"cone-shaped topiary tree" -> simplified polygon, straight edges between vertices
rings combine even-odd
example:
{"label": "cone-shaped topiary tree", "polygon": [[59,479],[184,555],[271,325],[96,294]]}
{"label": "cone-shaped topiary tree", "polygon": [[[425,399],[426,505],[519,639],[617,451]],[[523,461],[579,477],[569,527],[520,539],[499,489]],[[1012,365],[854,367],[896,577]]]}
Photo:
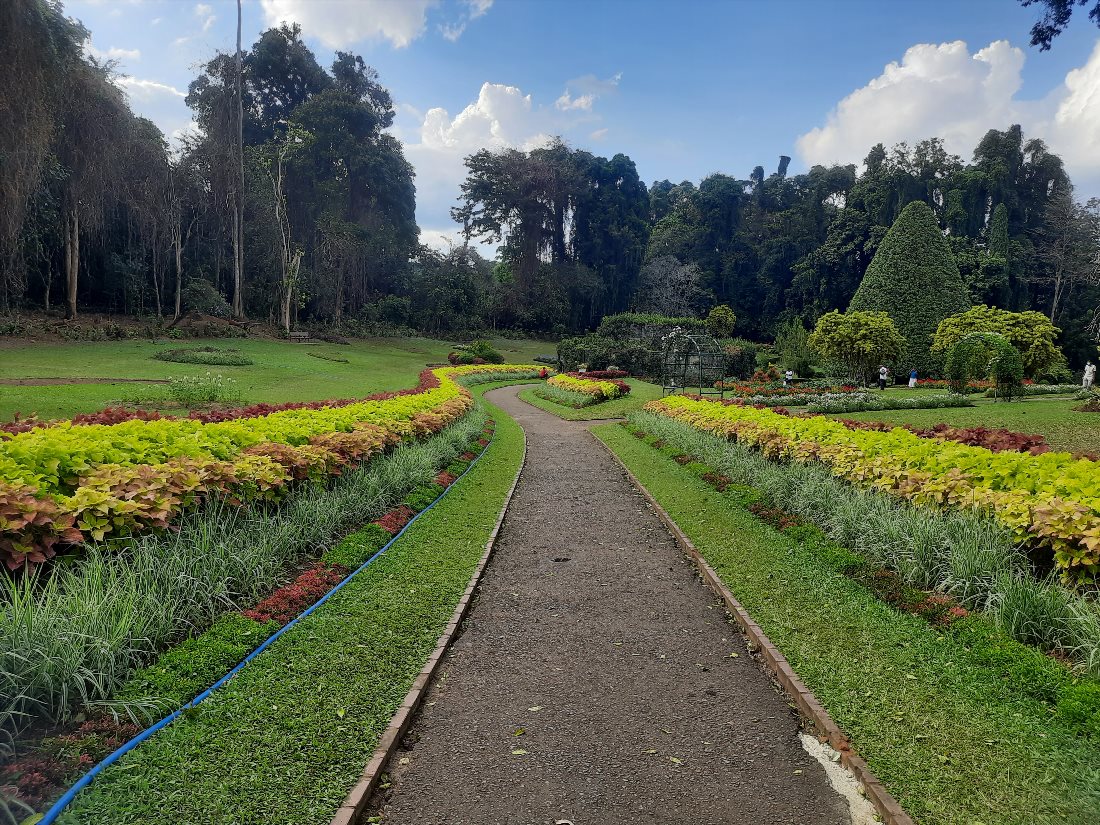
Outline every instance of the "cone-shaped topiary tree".
{"label": "cone-shaped topiary tree", "polygon": [[924,202],[916,201],[906,206],[880,244],[849,306],[849,311],[885,311],[894,321],[908,344],[896,366],[906,373],[915,367],[923,376],[939,370],[939,359],[930,352],[932,339],[938,325],[944,318],[969,308],[970,301],[955,260],[932,211]]}

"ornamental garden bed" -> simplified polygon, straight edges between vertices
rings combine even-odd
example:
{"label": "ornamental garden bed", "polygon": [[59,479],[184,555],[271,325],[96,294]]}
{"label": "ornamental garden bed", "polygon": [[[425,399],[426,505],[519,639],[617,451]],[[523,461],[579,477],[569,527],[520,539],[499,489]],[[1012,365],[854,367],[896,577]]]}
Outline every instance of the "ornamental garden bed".
{"label": "ornamental garden bed", "polygon": [[621,398],[629,394],[632,387],[623,380],[628,375],[625,371],[606,370],[602,371],[563,373],[549,377],[544,385],[535,390],[535,394],[544,399],[560,405],[577,409]]}
{"label": "ornamental garden bed", "polygon": [[[21,707],[11,707],[3,721],[9,737],[31,724],[42,746],[21,754],[0,773],[0,780],[31,801],[41,799],[43,782],[51,786],[85,764],[91,753],[64,745],[65,723],[118,694],[145,725],[163,704],[167,692],[170,704],[191,699],[194,679],[185,688],[144,694],[120,685],[133,667],[178,637],[181,626],[203,627],[232,604],[245,609],[233,631],[261,640],[270,620],[284,621],[372,552],[451,484],[488,441],[477,416],[468,412],[471,394],[453,381],[456,372],[467,382],[531,376],[528,367],[481,368],[443,371],[463,404],[462,415],[451,424],[440,416],[437,429],[421,416],[419,428],[409,425],[400,448],[352,457],[330,484],[306,465],[292,472],[278,499],[208,495],[200,508],[197,498],[174,515],[179,532],[156,531],[89,545],[66,565],[38,576],[24,568],[7,578],[10,601],[26,613],[22,636],[9,624],[4,646],[6,695],[22,697]],[[223,618],[214,623],[210,645],[191,639],[197,655],[183,655],[184,668],[191,674],[196,661],[221,665],[241,651],[226,635]],[[388,508],[375,524],[354,533],[311,563],[308,552]],[[163,677],[152,681],[163,688],[180,673],[158,662],[150,666]],[[131,629],[103,644],[94,633],[96,629]],[[57,757],[62,767],[43,773],[41,760]],[[59,735],[42,737],[42,731],[57,722],[63,725]],[[291,583],[272,594],[268,583],[289,578]],[[173,579],[187,583],[186,592],[170,593]],[[293,447],[272,443],[273,453]],[[288,562],[299,575],[286,576]]]}

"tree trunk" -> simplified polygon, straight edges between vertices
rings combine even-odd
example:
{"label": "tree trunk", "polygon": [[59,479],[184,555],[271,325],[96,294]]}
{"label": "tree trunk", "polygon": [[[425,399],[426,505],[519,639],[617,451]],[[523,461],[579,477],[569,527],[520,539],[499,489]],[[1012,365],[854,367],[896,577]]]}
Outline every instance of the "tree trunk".
{"label": "tree trunk", "polygon": [[237,0],[236,81],[237,115],[237,127],[238,181],[235,208],[235,265],[234,269],[235,279],[232,311],[235,318],[244,318],[242,288],[244,261],[244,179],[243,138],[242,54],[242,0]]}
{"label": "tree trunk", "polygon": [[76,207],[71,207],[66,222],[66,244],[65,248],[66,278],[66,319],[72,320],[77,317],[77,299],[79,256],[79,215]]}
{"label": "tree trunk", "polygon": [[291,310],[294,303],[293,299],[302,255],[302,251],[295,251],[287,263],[286,276],[285,274],[281,300],[281,321],[284,331],[289,335],[291,328]]}
{"label": "tree trunk", "polygon": [[239,319],[243,317],[242,283],[241,270],[242,261],[241,246],[241,218],[235,204],[233,213],[232,230],[233,267],[232,318]]}
{"label": "tree trunk", "polygon": [[182,235],[180,222],[177,221],[173,228],[173,232],[175,268],[175,284],[173,320],[178,319],[181,312],[181,296],[182,272]]}

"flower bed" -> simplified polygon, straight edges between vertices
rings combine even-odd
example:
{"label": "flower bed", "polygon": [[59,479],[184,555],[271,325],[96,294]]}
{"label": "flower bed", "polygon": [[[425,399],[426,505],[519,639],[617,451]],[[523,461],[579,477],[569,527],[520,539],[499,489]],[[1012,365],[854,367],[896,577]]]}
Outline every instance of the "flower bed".
{"label": "flower bed", "polygon": [[630,385],[618,378],[592,378],[590,373],[564,373],[550,377],[547,381],[547,385],[562,390],[587,396],[592,399],[590,403],[597,403],[621,397],[630,392]]}
{"label": "flower bed", "polygon": [[[280,627],[287,624],[320,599],[391,540],[408,521],[458,479],[488,443],[494,429],[490,421],[467,442],[459,442],[475,449],[463,453],[426,481],[412,488],[405,502],[418,497],[422,502],[414,508],[405,503],[395,504],[373,522],[352,533],[303,566],[296,577],[250,607],[221,615],[207,631],[189,638],[159,655],[152,663],[133,673],[113,696],[161,712],[182,706],[218,679]],[[0,768],[0,792],[38,807],[57,797],[64,786],[140,729],[119,719],[97,715],[79,728],[72,723],[41,738],[44,719],[38,719],[33,741],[17,740],[20,755]],[[482,426],[468,417],[440,439],[468,438],[470,425]],[[415,468],[419,460],[402,460],[400,473]],[[434,441],[406,448],[427,449]],[[56,748],[53,743],[70,743],[63,751]],[[446,461],[447,448],[435,452]],[[102,679],[106,685],[118,676]],[[451,449],[462,449],[456,442]]]}
{"label": "flower bed", "polygon": [[172,518],[205,496],[216,493],[235,501],[278,498],[289,483],[339,474],[342,467],[366,461],[396,443],[435,433],[467,412],[472,404],[469,392],[457,382],[464,377],[538,375],[537,366],[471,365],[424,370],[416,388],[355,401],[313,402],[277,406],[262,405],[182,419],[149,416],[115,423],[91,423],[79,426],[64,421],[5,437],[0,443],[0,556],[10,570],[40,564],[55,554],[57,547],[167,527]]}
{"label": "flower bed", "polygon": [[648,411],[687,423],[692,427],[759,448],[769,458],[825,462],[835,475],[860,485],[882,489],[921,505],[973,508],[989,514],[1012,529],[1019,540],[1052,550],[1054,561],[1067,580],[1091,581],[1100,573],[1100,477],[1093,462],[1062,453],[1029,454],[1009,452],[994,453],[985,448],[927,438],[896,428],[886,432],[850,429],[842,423],[822,417],[799,418],[777,414],[770,411],[674,396],[646,404]]}
{"label": "flower bed", "polygon": [[859,421],[851,419],[836,419],[852,430],[871,430],[887,432],[899,426],[923,438],[935,438],[988,449],[992,452],[1022,452],[1037,455],[1052,451],[1043,435],[1017,432],[1002,428],[988,428],[980,426],[968,428],[939,424],[929,427],[920,427],[909,424],[901,425],[889,422],[877,421]]}
{"label": "flower bed", "polygon": [[975,406],[965,395],[953,394],[931,395],[920,395],[909,397],[864,393],[857,394],[835,395],[827,394],[812,400],[807,404],[807,412],[823,414],[848,413],[904,409],[935,409]]}
{"label": "flower bed", "polygon": [[[714,385],[715,389],[722,389],[734,397],[754,400],[780,396],[791,399],[809,399],[826,394],[837,395],[861,392],[855,385],[797,384],[786,386],[773,381],[717,381]],[[798,405],[796,400],[793,404],[789,401],[786,405]]]}

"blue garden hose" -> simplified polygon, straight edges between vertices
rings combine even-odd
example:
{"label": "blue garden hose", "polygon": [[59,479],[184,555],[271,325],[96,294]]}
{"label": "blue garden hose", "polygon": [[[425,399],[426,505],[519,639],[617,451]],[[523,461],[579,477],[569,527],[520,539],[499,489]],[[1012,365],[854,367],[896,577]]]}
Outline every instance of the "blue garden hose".
{"label": "blue garden hose", "polygon": [[[37,825],[52,825],[68,805],[104,770],[130,751],[181,716],[185,711],[196,706],[207,698],[217,689],[226,683],[247,664],[287,631],[318,608],[387,550],[392,545],[422,516],[435,507],[455,484],[451,484],[438,495],[435,500],[417,514],[396,534],[358,568],[341,581],[316,602],[264,641],[243,660],[211,686],[185,705],[139,733],[95,765],[70,787],[38,821]],[[487,445],[456,479],[455,483],[466,475],[485,454]]]}

